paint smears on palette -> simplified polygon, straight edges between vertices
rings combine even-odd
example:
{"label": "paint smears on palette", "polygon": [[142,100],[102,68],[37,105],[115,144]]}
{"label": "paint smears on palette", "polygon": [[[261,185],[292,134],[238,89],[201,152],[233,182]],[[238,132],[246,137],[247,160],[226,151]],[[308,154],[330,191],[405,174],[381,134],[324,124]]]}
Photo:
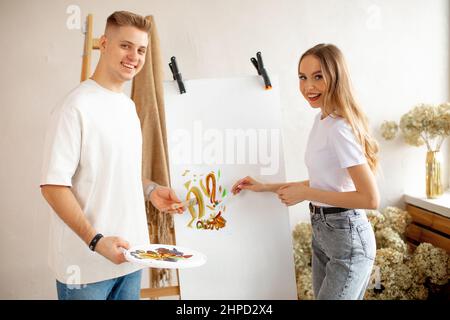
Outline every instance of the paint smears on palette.
{"label": "paint smears on palette", "polygon": [[[187,225],[188,227],[193,228],[193,223],[195,223],[195,228],[202,230],[218,230],[224,228],[227,222],[224,216],[226,209],[225,203],[229,196],[228,190],[220,184],[221,176],[220,168],[219,170],[210,172],[206,174],[199,174],[195,173],[190,170],[185,170],[182,175],[184,179],[184,186],[187,190],[187,193],[185,197],[188,209],[191,216],[191,219]],[[209,216],[205,216],[208,212]]]}
{"label": "paint smears on palette", "polygon": [[181,269],[197,267],[203,265],[207,260],[205,255],[197,251],[191,249],[172,245],[158,244],[153,244],[145,246],[136,246],[125,251],[125,258],[130,262],[150,267],[159,268]]}

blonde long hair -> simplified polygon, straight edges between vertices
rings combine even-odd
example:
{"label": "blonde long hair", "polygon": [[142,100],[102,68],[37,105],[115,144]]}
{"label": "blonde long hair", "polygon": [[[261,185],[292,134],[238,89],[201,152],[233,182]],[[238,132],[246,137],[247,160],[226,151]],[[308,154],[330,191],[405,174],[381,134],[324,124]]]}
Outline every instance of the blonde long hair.
{"label": "blonde long hair", "polygon": [[349,124],[362,147],[370,168],[375,173],[378,163],[377,153],[379,149],[376,140],[370,135],[369,130],[368,121],[360,106],[355,100],[352,87],[346,62],[342,53],[335,45],[329,44],[318,44],[305,52],[301,57],[299,62],[299,66],[305,56],[312,55],[319,59],[322,71],[327,88],[326,94],[324,96],[324,107],[327,112],[331,114],[343,117]]}

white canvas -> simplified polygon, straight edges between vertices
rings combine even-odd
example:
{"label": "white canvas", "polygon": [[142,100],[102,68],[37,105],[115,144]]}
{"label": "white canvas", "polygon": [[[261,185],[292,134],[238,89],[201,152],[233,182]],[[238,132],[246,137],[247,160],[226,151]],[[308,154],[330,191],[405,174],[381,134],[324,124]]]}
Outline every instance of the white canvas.
{"label": "white canvas", "polygon": [[[180,94],[175,81],[164,83],[171,180],[172,186],[183,201],[190,188],[202,179],[205,186],[205,176],[213,170],[217,181],[216,188],[225,188],[229,196],[225,202],[226,210],[221,215],[226,221],[225,227],[215,230],[197,229],[195,221],[188,227],[191,217],[189,211],[175,217],[176,245],[192,248],[207,255],[207,262],[202,267],[179,270],[181,299],[296,299],[296,290],[294,266],[288,210],[273,193],[261,193],[243,192],[235,197],[228,192],[235,181],[249,175],[266,182],[276,182],[285,181],[284,164],[282,145],[279,95],[277,78],[271,78],[273,89],[265,91],[261,77],[254,76],[241,78],[193,80],[185,81],[186,94]],[[223,200],[223,190],[216,192],[216,200]],[[204,220],[217,211],[207,209]],[[191,179],[191,183],[186,189],[185,182]]]}

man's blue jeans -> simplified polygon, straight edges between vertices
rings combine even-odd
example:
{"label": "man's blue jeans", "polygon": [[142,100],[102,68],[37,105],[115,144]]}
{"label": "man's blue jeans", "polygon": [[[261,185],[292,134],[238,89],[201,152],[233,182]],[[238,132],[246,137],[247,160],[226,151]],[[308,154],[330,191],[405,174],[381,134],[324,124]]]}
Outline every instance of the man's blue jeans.
{"label": "man's blue jeans", "polygon": [[142,270],[140,270],[121,277],[83,285],[66,284],[56,281],[57,285],[58,300],[139,300],[140,294]]}
{"label": "man's blue jeans", "polygon": [[312,229],[313,233],[312,244],[313,255],[312,260],[313,287],[315,298],[319,300],[343,300],[363,299],[370,277],[376,253],[376,243],[373,230],[364,210],[357,209],[333,214],[325,214],[321,211],[311,215]]}

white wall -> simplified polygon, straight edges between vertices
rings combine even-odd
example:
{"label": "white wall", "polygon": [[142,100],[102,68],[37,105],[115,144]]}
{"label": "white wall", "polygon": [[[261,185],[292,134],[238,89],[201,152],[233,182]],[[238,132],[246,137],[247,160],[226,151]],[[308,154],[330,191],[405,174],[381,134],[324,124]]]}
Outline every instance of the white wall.
{"label": "white wall", "polygon": [[[351,0],[343,1],[321,0],[238,0],[195,0],[101,1],[0,1],[0,27],[3,44],[1,52],[2,68],[0,75],[0,148],[1,152],[0,183],[1,232],[0,299],[55,299],[54,279],[46,264],[48,207],[40,195],[38,184],[44,135],[50,111],[61,97],[79,82],[83,37],[79,30],[69,30],[66,26],[68,5],[78,5],[83,16],[93,12],[95,37],[101,35],[106,17],[112,12],[121,9],[154,15],[159,29],[164,60],[168,62],[172,55],[176,55],[183,77],[189,79],[227,77],[256,74],[249,59],[261,50],[269,74],[279,74],[284,127],[287,175],[290,180],[305,179],[308,175],[302,159],[313,113],[299,94],[297,86],[297,61],[302,52],[321,41],[337,44],[347,57],[358,96],[368,114],[373,128],[377,130],[383,120],[397,120],[416,103],[449,101],[449,0],[383,0]],[[381,146],[380,154],[382,173],[378,179],[382,200],[381,207],[388,205],[402,205],[401,198],[406,188],[424,189],[424,165],[425,149],[407,146],[399,140],[387,143],[375,132]],[[308,219],[306,205],[302,204],[291,209],[291,223]],[[166,78],[170,80],[170,72],[166,62]],[[448,185],[448,170],[444,181]],[[448,163],[447,147],[444,153]]]}

